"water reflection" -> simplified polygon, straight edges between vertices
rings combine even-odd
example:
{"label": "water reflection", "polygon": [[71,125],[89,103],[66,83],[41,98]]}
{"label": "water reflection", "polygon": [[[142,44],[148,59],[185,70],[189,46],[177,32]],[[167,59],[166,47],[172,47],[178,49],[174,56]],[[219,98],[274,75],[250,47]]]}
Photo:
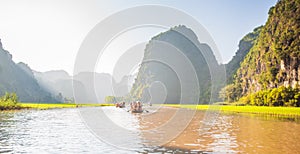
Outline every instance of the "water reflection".
{"label": "water reflection", "polygon": [[241,147],[240,146],[240,151],[244,152],[257,153],[279,153],[277,152],[286,153],[297,153],[300,151],[297,147],[298,143],[300,140],[300,132],[296,130],[300,130],[300,125],[297,123],[289,121],[269,120],[264,119],[261,117],[252,117],[250,118],[239,116],[237,121],[234,123],[239,126],[239,130],[237,132],[238,136],[237,137],[237,141]]}
{"label": "water reflection", "polygon": [[1,133],[0,140],[0,153],[9,152],[13,151],[12,150],[12,148],[7,141],[8,140],[9,140],[10,135],[8,131],[9,130],[13,128],[11,128],[13,125],[13,120],[11,120],[14,115],[14,113],[12,112],[2,112],[4,113],[0,113],[0,135]]}
{"label": "water reflection", "polygon": [[102,108],[89,108],[80,110],[81,117],[85,124],[98,139],[103,142],[117,149],[127,150],[131,151],[135,151],[143,148],[143,146],[140,135],[141,134],[137,118],[132,114],[123,109],[111,107],[104,107]]}
{"label": "water reflection", "polygon": [[[268,117],[268,118],[256,116],[228,115],[220,114],[215,122],[207,124],[203,123],[204,112],[198,112],[185,131],[179,136],[164,146],[176,148],[191,149],[202,151],[233,153],[299,153],[298,143],[300,140],[300,132],[298,131],[300,127],[299,123],[291,121],[276,119]],[[196,132],[194,131],[198,128],[209,128],[204,131],[200,129]],[[202,125],[209,125],[206,127]]]}
{"label": "water reflection", "polygon": [[[141,114],[131,114],[125,109],[117,109],[113,107],[98,108],[66,109],[35,111],[37,110],[27,110],[12,112],[0,112],[0,153],[108,153],[182,153],[186,152],[195,153],[207,152],[244,153],[300,153],[297,146],[300,141],[300,124],[294,121],[284,120],[267,117],[250,116],[223,114],[219,114],[214,122],[208,123],[203,119],[205,112],[197,112],[187,127],[178,135],[172,136],[177,129],[183,125],[182,121],[186,120],[187,114],[190,114],[189,110],[178,112],[173,108],[163,108],[157,109],[147,108],[148,112]],[[175,114],[180,117],[174,119]]]}
{"label": "water reflection", "polygon": [[[207,149],[210,151],[218,151],[222,152],[231,153],[238,152],[234,150],[238,145],[236,139],[236,135],[235,131],[239,128],[235,128],[235,125],[233,125],[233,118],[230,116],[220,116],[216,121],[206,133],[206,135],[210,136],[211,137],[213,142],[207,145]],[[202,145],[200,140],[200,145]],[[205,148],[205,147],[201,146],[203,147],[201,148]]]}
{"label": "water reflection", "polygon": [[1,142],[0,149],[1,152],[21,153],[99,153],[99,151],[107,153],[124,152],[123,150],[120,150],[99,141],[86,127],[83,121],[81,119],[77,109],[61,109],[59,110],[52,110],[36,111],[34,110],[20,111],[13,113],[0,113],[1,117],[1,129],[2,131],[0,135]]}
{"label": "water reflection", "polygon": [[143,114],[139,115],[139,124],[141,128],[142,132],[142,138],[144,139],[144,143],[148,146],[160,146],[166,144],[179,135],[184,131],[192,119],[194,115],[194,111],[183,109],[171,108],[167,108],[165,107],[156,109],[155,107],[150,107],[152,108],[147,108],[149,109],[149,113],[147,114]]}

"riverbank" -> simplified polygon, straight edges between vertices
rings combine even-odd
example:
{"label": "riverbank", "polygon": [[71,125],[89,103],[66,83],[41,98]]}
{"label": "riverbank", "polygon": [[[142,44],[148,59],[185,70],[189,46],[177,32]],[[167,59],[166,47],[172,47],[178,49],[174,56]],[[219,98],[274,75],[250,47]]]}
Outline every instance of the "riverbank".
{"label": "riverbank", "polygon": [[7,110],[19,110],[23,108],[18,104],[7,104],[1,103],[0,106],[0,111]]}
{"label": "riverbank", "polygon": [[1,108],[0,109],[1,110],[13,110],[30,109],[35,109],[42,110],[51,109],[68,108],[86,107],[95,107],[110,106],[114,106],[114,104],[75,104],[67,103],[69,104],[59,103],[53,104],[47,103],[49,104],[41,103],[18,103],[14,106],[8,106]]}
{"label": "riverbank", "polygon": [[294,117],[300,117],[300,108],[298,107],[277,107],[257,106],[244,106],[220,105],[189,105],[171,104],[163,104],[163,106],[173,107],[178,108],[185,108],[199,110],[203,110],[220,111],[226,113],[246,113],[250,114],[269,115],[275,116]]}

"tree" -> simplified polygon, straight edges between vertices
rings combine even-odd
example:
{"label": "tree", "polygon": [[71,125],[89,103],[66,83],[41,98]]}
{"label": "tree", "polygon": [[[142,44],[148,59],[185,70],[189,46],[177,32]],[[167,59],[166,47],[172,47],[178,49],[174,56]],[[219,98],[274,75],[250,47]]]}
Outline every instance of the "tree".
{"label": "tree", "polygon": [[11,93],[10,96],[10,100],[15,104],[19,103],[18,102],[18,97],[16,93]]}
{"label": "tree", "polygon": [[11,93],[5,92],[5,95],[0,98],[1,101],[4,102],[10,102],[14,104],[16,104],[18,101],[18,97],[16,93]]}
{"label": "tree", "polygon": [[255,93],[249,94],[241,98],[239,101],[245,104],[255,105],[260,106],[295,106],[299,107],[300,105],[300,92],[299,88],[295,88],[289,87],[280,86],[280,87],[267,90],[265,90],[259,91]]}
{"label": "tree", "polygon": [[116,98],[113,96],[106,96],[105,99],[105,103],[115,103],[116,102]]}
{"label": "tree", "polygon": [[17,97],[16,93],[10,93],[6,92],[5,95],[4,94],[1,98],[0,96],[0,110],[15,109],[20,109],[20,105],[18,103],[18,95]]}
{"label": "tree", "polygon": [[226,101],[230,102],[234,102],[238,100],[240,97],[242,92],[242,88],[241,88],[240,84],[230,84],[225,87],[220,91],[219,96],[220,98],[225,100]]}
{"label": "tree", "polygon": [[64,100],[62,93],[59,92],[56,97],[57,101],[63,102]]}

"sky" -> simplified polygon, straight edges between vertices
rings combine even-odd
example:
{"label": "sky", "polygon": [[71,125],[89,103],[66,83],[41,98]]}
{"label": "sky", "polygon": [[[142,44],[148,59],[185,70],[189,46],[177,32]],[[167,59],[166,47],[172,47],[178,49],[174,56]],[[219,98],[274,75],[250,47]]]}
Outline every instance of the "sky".
{"label": "sky", "polygon": [[[239,40],[246,34],[250,32],[256,27],[264,24],[267,20],[269,7],[276,5],[277,0],[269,0],[265,1],[259,0],[189,0],[191,1],[167,0],[163,1],[157,0],[126,0],[109,0],[105,1],[101,0],[20,0],[0,0],[0,37],[4,48],[12,54],[15,62],[22,62],[26,63],[34,70],[43,72],[53,70],[64,70],[72,75],[76,56],[82,42],[94,26],[111,15],[122,10],[136,6],[151,4],[166,6],[180,10],[195,18],[209,33],[213,39],[218,49],[221,56],[220,63],[225,63],[229,61],[235,53],[238,48]],[[120,56],[121,52],[113,54],[116,50],[120,50],[132,47],[138,38],[138,43],[146,42],[153,36],[161,32],[167,30],[162,28],[147,29],[143,31],[139,30],[130,32],[114,42],[107,49],[107,54],[103,56],[105,60],[98,63],[96,72],[105,72],[110,73],[113,67],[112,60],[107,59]],[[135,35],[142,33],[140,37],[133,38],[129,35]]]}

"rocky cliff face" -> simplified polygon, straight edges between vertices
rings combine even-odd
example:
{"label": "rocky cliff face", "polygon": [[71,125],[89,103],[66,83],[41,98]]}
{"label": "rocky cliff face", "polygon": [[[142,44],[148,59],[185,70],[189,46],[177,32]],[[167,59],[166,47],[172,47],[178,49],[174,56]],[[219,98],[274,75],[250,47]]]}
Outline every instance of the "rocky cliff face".
{"label": "rocky cliff face", "polygon": [[[153,101],[151,103],[180,103],[180,100],[185,100],[181,103],[205,103],[209,103],[212,95],[211,91],[212,85],[216,84],[211,80],[218,75],[212,75],[220,68],[210,47],[206,44],[199,42],[197,37],[192,30],[184,26],[177,26],[152,38],[146,46],[144,53],[144,57],[138,73],[137,77],[130,94],[131,99],[136,100],[141,100],[145,102]],[[189,99],[200,93],[200,97],[195,100],[189,100]],[[186,78],[194,75],[198,76],[196,80]],[[199,87],[197,90],[197,83]],[[181,76],[180,74],[185,74]]]}
{"label": "rocky cliff face", "polygon": [[33,75],[32,71],[28,65],[24,63],[22,63],[16,64],[12,59],[12,55],[7,51],[3,49],[1,41],[0,42],[0,95],[2,95],[6,92],[15,92],[18,96],[20,101],[25,102],[58,102],[58,100],[53,97],[50,93],[39,85]]}
{"label": "rocky cliff face", "polygon": [[300,84],[300,34],[300,0],[280,0],[276,5],[269,10],[269,17],[267,22],[262,29],[257,41],[251,49],[248,55],[246,56],[237,72],[235,83],[240,85],[242,89],[242,94],[244,95],[248,93],[260,91],[261,90],[275,88],[282,85],[295,87],[295,86]]}
{"label": "rocky cliff face", "polygon": [[229,84],[233,82],[235,76],[238,69],[239,67],[240,69],[240,63],[244,60],[245,56],[249,53],[250,49],[252,48],[260,33],[262,28],[262,26],[261,26],[254,29],[253,32],[251,32],[244,36],[240,41],[238,47],[238,49],[234,56],[229,62],[229,63],[225,65],[226,69],[226,71],[227,83]]}

